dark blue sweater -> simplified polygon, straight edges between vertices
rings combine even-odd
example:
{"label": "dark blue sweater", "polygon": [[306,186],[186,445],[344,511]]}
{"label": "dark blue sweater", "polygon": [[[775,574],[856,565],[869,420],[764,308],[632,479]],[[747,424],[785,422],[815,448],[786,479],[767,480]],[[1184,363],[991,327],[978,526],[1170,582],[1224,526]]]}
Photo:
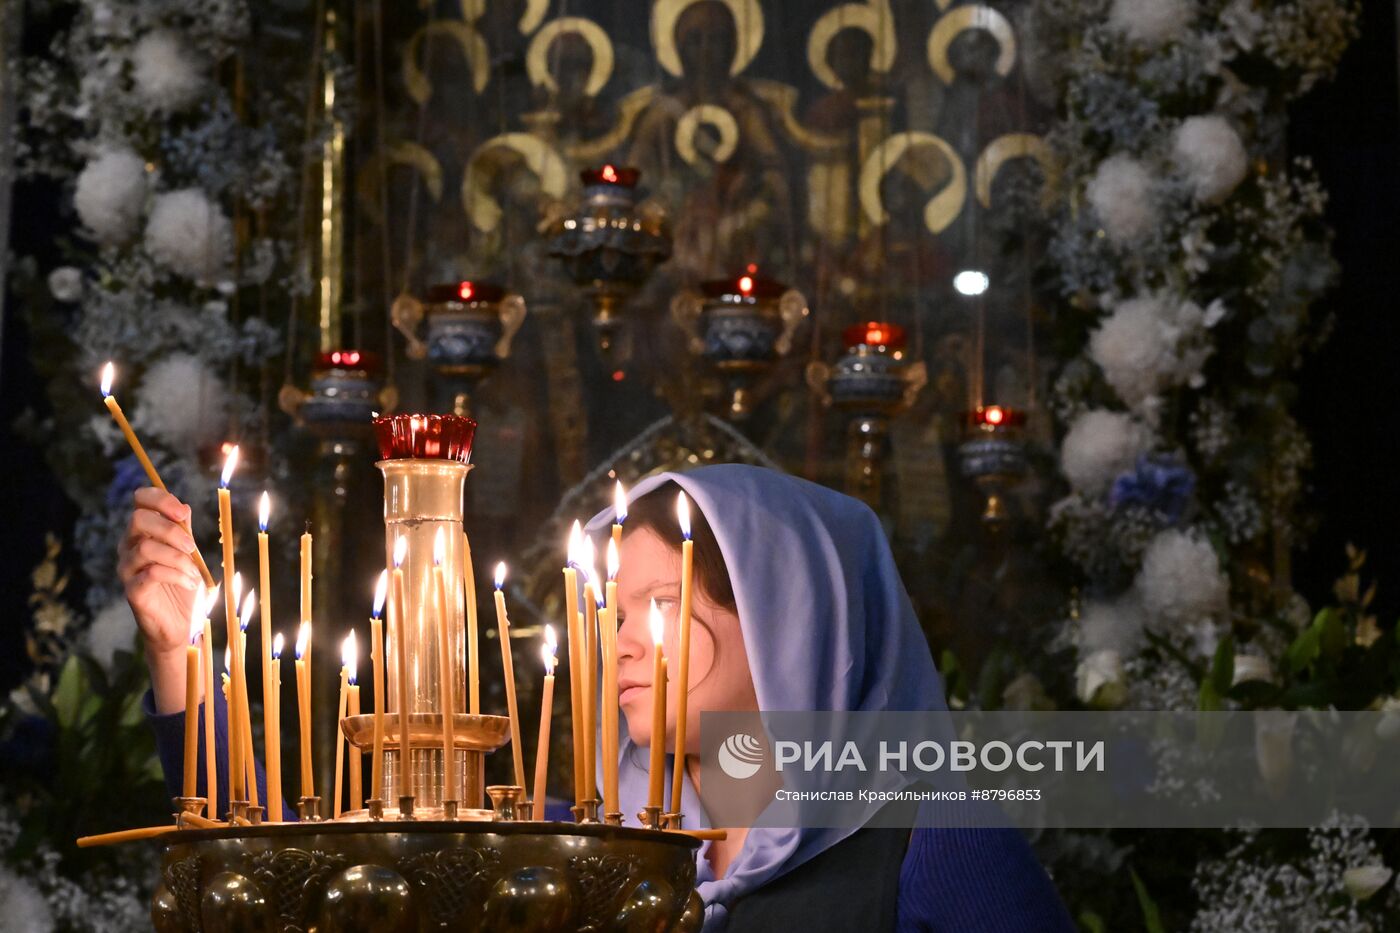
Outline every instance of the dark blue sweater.
{"label": "dark blue sweater", "polygon": [[[940,826],[913,829],[899,876],[897,932],[904,933],[1072,933],[1076,930],[1054,887],[1019,830],[1004,828],[948,828]],[[142,704],[154,732],[168,792],[174,797],[183,792],[184,712],[158,716],[149,690]],[[226,705],[221,693],[215,692],[216,776],[221,810],[226,808],[228,793]],[[259,800],[266,804],[266,782],[261,763],[256,765]],[[197,793],[206,796],[202,767]],[[199,761],[204,762],[204,739],[201,727]],[[287,819],[294,819],[295,809],[283,805]]]}

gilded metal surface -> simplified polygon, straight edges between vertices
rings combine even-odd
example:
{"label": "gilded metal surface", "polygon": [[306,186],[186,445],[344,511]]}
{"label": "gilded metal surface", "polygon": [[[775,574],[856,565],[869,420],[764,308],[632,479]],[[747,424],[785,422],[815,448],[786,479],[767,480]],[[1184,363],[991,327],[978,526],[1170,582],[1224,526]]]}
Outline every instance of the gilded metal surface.
{"label": "gilded metal surface", "polygon": [[266,931],[270,933],[355,930],[410,931],[445,929],[499,933],[568,931],[694,933],[702,923],[702,904],[694,892],[696,840],[680,835],[600,825],[502,823],[472,824],[421,821],[412,823],[324,823],[311,827],[294,824],[178,832],[164,838],[162,881],[151,904],[156,931]]}

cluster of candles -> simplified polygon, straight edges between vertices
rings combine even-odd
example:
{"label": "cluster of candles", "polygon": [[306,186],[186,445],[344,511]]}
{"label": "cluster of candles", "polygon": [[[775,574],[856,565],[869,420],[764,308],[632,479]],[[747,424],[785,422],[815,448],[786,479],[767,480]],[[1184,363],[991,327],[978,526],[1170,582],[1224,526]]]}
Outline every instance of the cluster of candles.
{"label": "cluster of candles", "polygon": [[[618,790],[617,576],[627,503],[621,482],[616,485],[615,518],[606,550],[606,579],[597,573],[594,546],[575,520],[569,535],[567,563],[563,569],[571,701],[574,812],[582,817],[596,793],[595,737],[601,730],[603,812],[610,821],[620,821]],[[219,525],[222,548],[223,596],[227,634],[222,685],[227,702],[228,784],[231,799],[259,807],[246,674],[247,628],[256,609],[261,617],[262,681],[268,820],[282,822],[280,707],[282,636],[271,631],[268,493],[261,494],[258,515],[259,587],[243,595],[241,575],[236,571],[230,483],[239,458],[237,446],[229,448],[218,486]],[[370,622],[374,696],[371,799],[383,800],[386,692],[384,611],[386,607],[398,665],[399,711],[408,709],[407,655],[404,646],[406,538],[397,539],[391,566],[379,575]],[[214,685],[212,615],[220,593],[197,549],[192,554],[206,582],[192,608],[187,649],[183,797],[194,799],[197,787],[201,692],[212,698]],[[663,650],[665,620],[652,599],[649,620],[654,652],[652,731],[647,816],[653,826],[662,811],[679,816],[687,722],[686,690],[680,690],[675,740],[675,763],[668,811],[664,799],[667,663]],[[300,539],[300,623],[295,648],[302,803],[317,800],[311,753],[312,721],[311,670],[313,627],[312,584],[312,536],[309,530]],[[503,668],[515,782],[524,792],[526,783],[504,584],[507,566],[500,562],[494,572],[494,597]],[[555,629],[546,624],[542,649],[544,674],[533,786],[534,816],[543,819],[557,649]],[[676,506],[682,539],[678,683],[688,683],[693,557],[688,498],[681,492]],[[468,712],[481,713],[474,580],[469,547],[464,547]],[[350,810],[363,807],[362,751],[352,743],[346,770],[345,739],[337,736],[333,815],[339,818],[347,769]],[[360,714],[357,640],[352,629],[343,643],[337,722]],[[110,362],[103,372],[102,391],[107,407],[155,487],[166,488],[111,392],[113,372]],[[208,815],[218,815],[214,703],[202,704]],[[438,619],[446,619],[445,542],[440,530],[434,545],[433,594]],[[453,716],[443,715],[444,788],[456,787]],[[442,677],[442,709],[455,710],[454,676]],[[401,754],[400,788],[412,788],[412,756]],[[440,654],[453,657],[449,626],[439,624]],[[402,750],[410,747],[409,716],[397,716]]]}

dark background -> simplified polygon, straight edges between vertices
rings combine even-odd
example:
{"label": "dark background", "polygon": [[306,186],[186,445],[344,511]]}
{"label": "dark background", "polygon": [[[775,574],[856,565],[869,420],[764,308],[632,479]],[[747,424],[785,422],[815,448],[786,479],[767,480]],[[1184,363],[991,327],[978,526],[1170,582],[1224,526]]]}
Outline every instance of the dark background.
{"label": "dark background", "polygon": [[[1361,36],[1349,49],[1335,81],[1322,85],[1295,105],[1289,139],[1294,152],[1312,157],[1330,194],[1328,217],[1336,233],[1335,254],[1342,267],[1342,281],[1316,313],[1334,316],[1334,331],[1322,351],[1309,359],[1299,375],[1298,413],[1315,446],[1315,462],[1306,506],[1316,520],[1316,528],[1294,560],[1295,581],[1311,602],[1327,598],[1331,583],[1345,568],[1343,549],[1349,541],[1369,551],[1369,574],[1382,578],[1377,603],[1383,620],[1400,611],[1400,539],[1400,499],[1392,490],[1400,413],[1395,396],[1400,321],[1394,306],[1400,283],[1400,77],[1397,73],[1396,10],[1391,2],[1365,0]],[[0,352],[0,643],[0,689],[8,691],[27,671],[23,634],[28,620],[29,573],[42,556],[45,531],[67,533],[77,515],[46,466],[44,454],[15,436],[14,420],[31,407],[43,414],[47,406],[29,360],[30,342],[14,293],[8,295]],[[14,255],[35,257],[45,272],[60,261],[53,242],[71,226],[58,209],[65,194],[52,184],[26,182],[15,186],[10,246]],[[48,40],[30,34],[27,47]],[[100,400],[93,394],[93,413],[101,413]]]}

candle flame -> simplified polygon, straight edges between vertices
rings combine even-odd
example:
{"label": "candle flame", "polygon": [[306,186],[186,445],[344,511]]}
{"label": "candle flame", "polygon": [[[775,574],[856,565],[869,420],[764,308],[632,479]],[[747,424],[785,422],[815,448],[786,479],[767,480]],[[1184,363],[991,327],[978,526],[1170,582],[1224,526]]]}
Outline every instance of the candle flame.
{"label": "candle flame", "polygon": [[311,626],[309,622],[303,622],[299,629],[295,647],[295,655],[297,660],[301,660],[308,650],[311,638]]}
{"label": "candle flame", "polygon": [[102,370],[100,389],[102,396],[105,398],[110,396],[115,373],[114,364],[109,360],[104,366]]}
{"label": "candle flame", "polygon": [[612,581],[616,579],[620,565],[620,559],[615,541],[610,537],[608,541],[606,553],[607,580]]}
{"label": "candle flame", "polygon": [[506,574],[507,568],[505,562],[498,562],[495,568],[494,577],[494,585],[497,590],[502,590]]}
{"label": "candle flame", "polygon": [[348,682],[353,685],[356,681],[358,652],[356,636],[353,628],[342,643],[342,664],[348,673]]}
{"label": "candle flame", "polygon": [[442,566],[445,560],[446,554],[446,547],[444,529],[439,527],[435,536],[433,550],[433,561],[435,566]]}
{"label": "candle flame", "polygon": [[594,568],[596,561],[596,551],[592,538],[585,536],[582,541],[579,553],[578,567],[584,572],[586,580],[597,580]]}
{"label": "candle flame", "polygon": [[542,657],[546,676],[553,675],[556,663],[557,639],[552,625],[546,624],[545,629],[545,640],[542,646]]}
{"label": "candle flame", "polygon": [[213,587],[206,590],[201,604],[202,616],[207,620],[212,613],[214,608],[218,603],[218,599],[220,588],[220,584],[215,584]]}
{"label": "candle flame", "polygon": [[250,588],[243,601],[241,611],[239,617],[239,625],[241,630],[246,632],[257,604],[255,599],[256,593],[254,588]]}
{"label": "candle flame", "polygon": [[279,632],[274,637],[271,650],[271,655],[274,661],[279,661],[284,650],[285,642],[283,634]]}
{"label": "candle flame", "polygon": [[239,445],[233,445],[229,450],[227,455],[221,476],[220,485],[223,488],[228,488],[233,474],[239,459]]}
{"label": "candle flame", "polygon": [[614,502],[615,514],[615,522],[620,525],[625,523],[628,511],[628,506],[625,489],[619,479],[615,486]]}
{"label": "candle flame", "polygon": [[396,540],[394,547],[393,558],[393,565],[396,570],[401,567],[406,556],[408,543],[406,537],[400,535]]}
{"label": "candle flame", "polygon": [[372,617],[378,619],[381,617],[387,594],[388,580],[388,570],[383,570],[379,576],[375,590],[372,612]]}
{"label": "candle flame", "polygon": [[223,658],[224,670],[226,673],[231,670],[231,656],[230,647],[226,646]]}
{"label": "candle flame", "polygon": [[571,527],[568,539],[567,552],[568,564],[577,565],[581,554],[583,534],[581,526],[577,518],[573,523]]}
{"label": "candle flame", "polygon": [[678,493],[677,506],[677,516],[684,540],[690,540],[691,536],[691,527],[689,501],[684,492]]}
{"label": "candle flame", "polygon": [[268,493],[264,491],[261,496],[259,506],[258,520],[259,524],[259,530],[265,533],[268,529],[270,513],[270,498]]}
{"label": "candle flame", "polygon": [[664,638],[665,620],[656,603],[656,599],[651,598],[649,608],[649,626],[653,642],[659,650]]}

